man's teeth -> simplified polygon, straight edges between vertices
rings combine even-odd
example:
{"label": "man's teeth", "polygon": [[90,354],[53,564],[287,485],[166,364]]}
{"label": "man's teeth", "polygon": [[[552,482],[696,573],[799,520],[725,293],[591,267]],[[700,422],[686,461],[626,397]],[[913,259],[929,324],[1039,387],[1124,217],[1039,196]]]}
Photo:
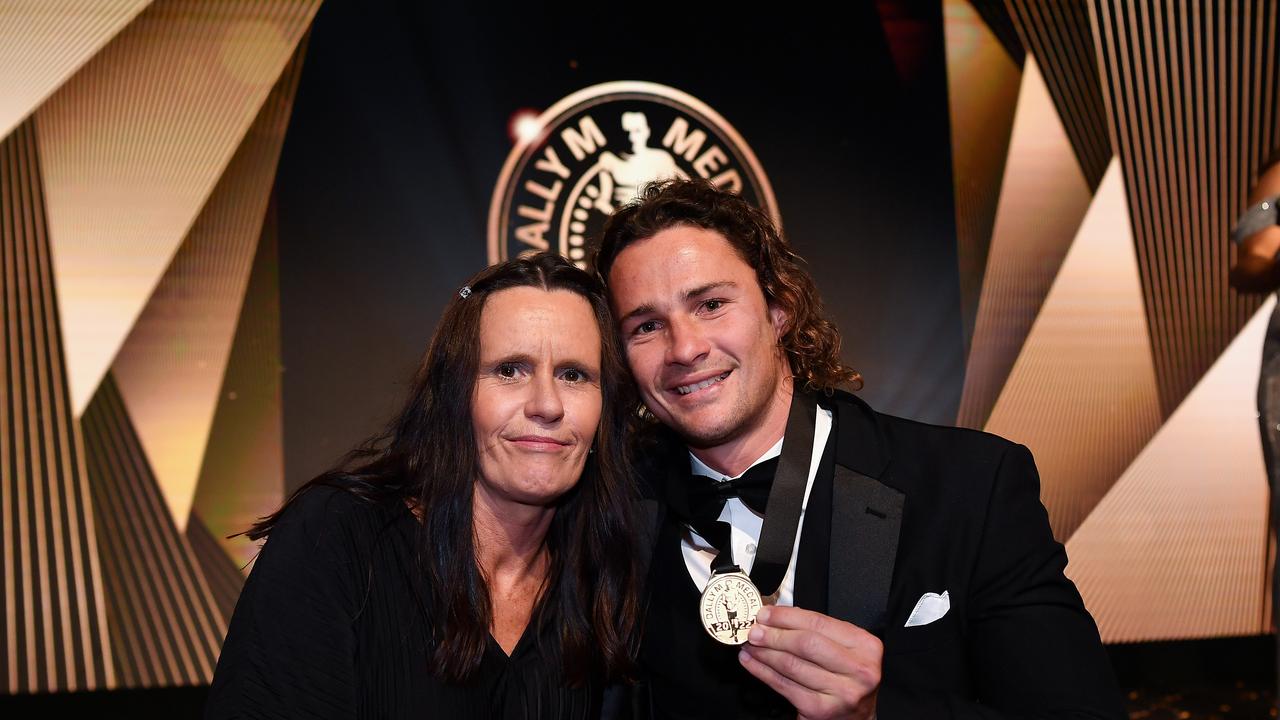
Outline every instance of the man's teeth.
{"label": "man's teeth", "polygon": [[710,386],[727,378],[730,373],[726,372],[719,376],[713,377],[695,384],[684,386],[678,386],[677,390],[682,395],[686,395],[696,391]]}

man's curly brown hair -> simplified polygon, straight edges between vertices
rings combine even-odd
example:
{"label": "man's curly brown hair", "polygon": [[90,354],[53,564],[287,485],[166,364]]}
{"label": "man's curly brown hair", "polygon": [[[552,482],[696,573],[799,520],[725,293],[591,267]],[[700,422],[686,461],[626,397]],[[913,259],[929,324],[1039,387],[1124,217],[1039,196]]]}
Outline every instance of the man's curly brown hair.
{"label": "man's curly brown hair", "polygon": [[768,215],[738,195],[723,191],[704,179],[672,179],[648,184],[635,200],[616,211],[607,222],[591,259],[592,267],[607,287],[609,274],[618,255],[632,243],[649,238],[669,228],[684,225],[713,231],[724,237],[742,260],[756,271],[757,280],[769,305],[783,310],[788,320],[780,341],[796,380],[808,389],[830,391],[845,383],[855,390],[862,388],[861,375],[840,361],[840,337],[835,326],[823,316],[821,301],[812,278]]}

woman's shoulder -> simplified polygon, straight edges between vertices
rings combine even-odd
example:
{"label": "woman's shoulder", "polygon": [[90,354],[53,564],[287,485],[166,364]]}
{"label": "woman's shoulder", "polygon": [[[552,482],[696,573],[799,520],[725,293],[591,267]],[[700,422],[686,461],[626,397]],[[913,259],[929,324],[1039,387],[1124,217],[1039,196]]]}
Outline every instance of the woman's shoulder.
{"label": "woman's shoulder", "polygon": [[290,502],[281,517],[281,521],[329,521],[348,522],[372,514],[386,514],[385,502],[362,494],[354,481],[343,479],[305,485]]}
{"label": "woman's shoulder", "polygon": [[331,559],[341,561],[368,554],[370,546],[408,512],[401,501],[361,493],[359,487],[342,480],[308,485],[291,499],[268,534],[262,553],[281,555],[297,560]]}
{"label": "woman's shoulder", "polygon": [[[381,527],[392,526],[396,518],[385,503],[365,498],[340,484],[312,483],[290,499],[272,524],[237,602],[210,692],[206,717],[259,716],[286,717],[301,714],[331,717],[353,717],[359,689],[352,663],[356,652],[357,634],[356,619],[366,615],[375,571],[384,566],[376,549]],[[368,614],[380,622],[387,616]]]}

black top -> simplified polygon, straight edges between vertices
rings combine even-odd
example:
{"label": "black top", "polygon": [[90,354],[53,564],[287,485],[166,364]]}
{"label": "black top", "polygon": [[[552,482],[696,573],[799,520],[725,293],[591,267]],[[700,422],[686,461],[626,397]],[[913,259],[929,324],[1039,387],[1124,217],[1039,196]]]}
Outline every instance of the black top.
{"label": "black top", "polygon": [[[795,711],[785,699],[748,673],[737,660],[739,648],[722,645],[708,636],[698,616],[699,591],[690,576],[681,550],[682,526],[671,512],[666,515],[652,557],[649,580],[650,586],[663,589],[650,595],[640,661],[646,671],[652,714],[655,718],[762,717],[794,716]],[[833,425],[803,514],[793,591],[794,605],[825,614],[827,608],[827,569],[830,547],[831,499],[834,464],[831,450],[836,433]],[[688,468],[688,453],[675,460]],[[663,492],[680,492],[680,487],[666,487]]]}
{"label": "black top", "polygon": [[599,688],[566,688],[560,666],[544,661],[557,641],[554,621],[540,636],[532,622],[509,658],[492,638],[477,673],[463,685],[448,684],[432,676],[427,666],[429,638],[426,617],[412,578],[416,519],[400,501],[378,506],[336,488],[318,487],[307,491],[287,510],[265,544],[239,598],[221,654],[206,706],[206,718],[248,717],[381,718],[418,717],[584,718],[599,715]]}

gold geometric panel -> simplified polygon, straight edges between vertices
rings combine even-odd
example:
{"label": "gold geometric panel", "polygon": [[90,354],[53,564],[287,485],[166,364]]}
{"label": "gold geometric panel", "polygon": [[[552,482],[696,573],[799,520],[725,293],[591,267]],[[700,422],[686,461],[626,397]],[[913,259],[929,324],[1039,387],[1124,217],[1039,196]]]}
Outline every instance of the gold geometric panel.
{"label": "gold geometric panel", "polygon": [[1275,299],[1269,298],[1199,382],[1066,545],[1071,560],[1067,572],[1077,584],[1106,642],[1130,642],[1254,634],[1267,632],[1264,613],[1267,573],[1267,484],[1257,422],[1256,391],[1263,340]]}
{"label": "gold geometric panel", "polygon": [[1108,133],[1106,109],[1100,91],[1093,32],[1085,0],[1005,0],[1021,43],[1036,60],[1091,191],[1097,188],[1113,154]]}
{"label": "gold geometric panel", "polygon": [[320,0],[156,0],[78,71],[35,114],[44,166],[49,220],[73,407],[80,414],[148,298],[223,173],[311,21]]}
{"label": "gold geometric panel", "polygon": [[214,538],[198,513],[193,511],[188,521],[185,536],[191,548],[194,558],[199,565],[208,584],[212,601],[224,618],[231,618],[245,580],[240,567],[234,564],[224,551],[218,540]]}
{"label": "gold geometric panel", "polygon": [[3,582],[0,609],[4,624],[0,634],[0,694],[87,690],[112,687],[116,682],[109,644],[94,517],[78,426],[65,390],[66,381],[44,210],[36,140],[32,121],[20,123],[0,145],[0,375],[7,379],[0,386],[0,524]]}
{"label": "gold geometric panel", "polygon": [[106,43],[136,16],[152,0],[5,0],[0,6],[0,138],[4,137]]}
{"label": "gold geometric panel", "polygon": [[301,67],[300,51],[284,72],[243,141],[119,351],[111,368],[121,395],[175,523],[185,528],[244,296],[270,194]]}
{"label": "gold geometric panel", "polygon": [[194,499],[192,516],[198,515],[224,563],[232,564],[241,583],[240,568],[247,571],[259,545],[240,534],[254,522],[278,508],[285,495],[284,478],[279,281],[275,205],[269,205],[224,377]]}
{"label": "gold geometric panel", "polygon": [[946,0],[943,7],[950,120],[961,310],[966,348],[972,335],[1006,158],[1022,72],[1001,42],[967,0]]}
{"label": "gold geometric panel", "polygon": [[[1000,43],[1015,66],[1021,68],[1027,53],[1016,31],[1013,19],[1003,0],[968,0]],[[944,15],[946,10],[944,5]]]}
{"label": "gold geometric panel", "polygon": [[1130,205],[1163,413],[1169,415],[1256,310],[1262,298],[1228,291],[1228,228],[1243,209],[1248,187],[1262,161],[1280,141],[1280,110],[1277,106],[1277,87],[1280,83],[1280,47],[1277,43],[1277,0],[1209,3],[1139,3],[1126,0],[1092,0],[1089,5],[1098,49],[1099,70],[1113,144],[1121,158]]}
{"label": "gold geometric panel", "polygon": [[1042,483],[1041,495],[1057,539],[1068,539],[1159,427],[1160,413],[1132,237],[1128,229],[1128,211],[1118,163],[1113,161],[1099,188],[985,428],[1026,445],[1034,452]]}
{"label": "gold geometric panel", "polygon": [[178,530],[161,496],[112,377],[108,373],[82,417],[87,463],[95,506],[99,511],[98,538],[105,582],[112,652],[122,688],[204,684],[210,682],[227,623],[215,600],[212,591],[185,535]]}
{"label": "gold geometric panel", "polygon": [[1082,219],[1089,205],[1091,195],[1033,57],[1028,56],[1023,68],[1022,81],[993,229],[957,421],[966,427],[983,428]]}

